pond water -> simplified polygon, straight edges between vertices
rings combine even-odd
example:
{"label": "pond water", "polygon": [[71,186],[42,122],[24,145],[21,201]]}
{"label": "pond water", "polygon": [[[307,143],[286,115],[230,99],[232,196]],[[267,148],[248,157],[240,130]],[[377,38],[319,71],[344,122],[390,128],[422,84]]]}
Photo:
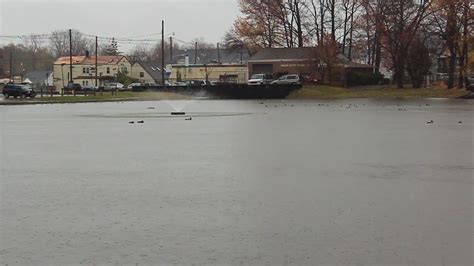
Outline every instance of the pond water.
{"label": "pond water", "polygon": [[[320,101],[202,101],[184,102],[143,102],[13,106],[0,106],[0,263],[11,265],[129,264],[134,265],[204,264],[237,265],[473,265],[473,123],[474,107],[471,101],[448,100],[392,101],[370,100]],[[174,106],[180,106],[187,116],[170,116]]]}

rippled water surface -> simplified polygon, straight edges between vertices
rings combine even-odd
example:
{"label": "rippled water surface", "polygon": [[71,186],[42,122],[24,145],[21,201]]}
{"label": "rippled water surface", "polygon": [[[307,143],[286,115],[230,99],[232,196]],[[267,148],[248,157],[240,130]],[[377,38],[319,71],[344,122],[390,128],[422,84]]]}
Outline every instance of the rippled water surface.
{"label": "rippled water surface", "polygon": [[[473,102],[452,100],[397,101],[348,100],[343,101],[216,101],[103,103],[23,106],[0,106],[0,262],[4,265],[105,265],[109,264],[148,265],[190,264],[249,265],[473,265]],[[183,106],[187,116],[170,116],[174,105]]]}

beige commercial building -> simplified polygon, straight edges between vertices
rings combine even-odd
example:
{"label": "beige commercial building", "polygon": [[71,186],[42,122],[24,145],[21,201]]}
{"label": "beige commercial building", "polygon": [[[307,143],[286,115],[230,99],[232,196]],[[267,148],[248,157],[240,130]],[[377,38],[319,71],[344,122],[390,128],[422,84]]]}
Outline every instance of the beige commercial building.
{"label": "beige commercial building", "polygon": [[246,83],[247,79],[247,66],[238,64],[221,64],[199,65],[190,65],[188,66],[179,64],[181,65],[172,65],[171,72],[171,82],[179,82],[191,80],[207,80],[211,82],[241,83]]}

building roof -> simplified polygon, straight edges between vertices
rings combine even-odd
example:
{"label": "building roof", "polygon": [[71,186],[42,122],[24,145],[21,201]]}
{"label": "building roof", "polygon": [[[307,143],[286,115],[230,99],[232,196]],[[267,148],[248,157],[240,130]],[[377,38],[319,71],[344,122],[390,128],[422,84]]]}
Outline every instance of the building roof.
{"label": "building roof", "polygon": [[[117,64],[126,56],[97,56],[97,61],[99,65],[113,64]],[[95,63],[95,56],[72,56],[73,65],[74,64],[94,65]],[[57,59],[54,63],[55,65],[59,65],[64,64],[69,65],[70,61],[69,55],[64,57],[61,57]]]}
{"label": "building roof", "polygon": [[188,56],[190,64],[194,64],[196,58],[196,64],[206,64],[214,62],[216,63],[219,62],[223,64],[240,64],[242,57],[242,62],[245,64],[250,57],[248,51],[244,48],[241,52],[240,50],[226,49],[218,49],[209,49],[205,51],[197,51],[197,57],[195,57],[196,53],[194,49],[189,49],[179,50],[173,57],[173,64],[184,64],[185,57]]}
{"label": "building roof", "polygon": [[[310,60],[315,60],[317,59],[315,47],[304,47],[300,48],[266,48],[259,51],[247,61],[251,62],[280,61],[287,61]],[[347,68],[373,68],[373,66],[354,62],[351,61],[341,53],[337,55],[337,59],[340,65]]]}
{"label": "building roof", "polygon": [[303,47],[301,48],[266,48],[259,51],[255,54],[248,60],[249,62],[254,61],[282,60],[306,60],[310,58],[315,58],[315,47]]}
{"label": "building roof", "polygon": [[30,71],[25,74],[24,77],[29,79],[32,83],[42,83],[46,80],[47,80],[50,75],[51,75],[52,71]]}
{"label": "building roof", "polygon": [[161,63],[162,62],[150,61],[141,61],[134,63],[139,65],[156,81],[160,81],[162,80]]}

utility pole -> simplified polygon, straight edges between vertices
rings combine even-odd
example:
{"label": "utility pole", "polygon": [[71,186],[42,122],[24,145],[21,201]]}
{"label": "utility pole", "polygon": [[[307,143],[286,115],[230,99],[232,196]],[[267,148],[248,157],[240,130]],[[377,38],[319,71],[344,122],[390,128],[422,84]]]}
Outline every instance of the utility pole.
{"label": "utility pole", "polygon": [[73,30],[69,29],[69,39],[70,49],[69,53],[70,59],[70,73],[69,78],[70,76],[69,82],[72,83],[73,83],[72,72],[72,68],[73,70],[72,65],[72,31]]}
{"label": "utility pole", "polygon": [[195,56],[194,65],[198,64],[197,63],[197,52],[198,42],[195,42]]}
{"label": "utility pole", "polygon": [[164,20],[162,20],[162,34],[161,49],[162,57],[161,55],[162,67],[161,66],[162,73],[162,86],[165,86],[165,71],[164,54]]}
{"label": "utility pole", "polygon": [[243,44],[241,41],[240,48],[240,63],[242,66],[243,62]]}
{"label": "utility pole", "polygon": [[221,44],[217,43],[217,51],[218,61],[219,65],[221,60],[220,59],[220,45]]}
{"label": "utility pole", "polygon": [[172,63],[173,59],[173,38],[174,37],[170,36],[170,64]]}
{"label": "utility pole", "polygon": [[[69,81],[71,81],[68,83],[73,83],[73,75],[72,58],[72,31],[73,30],[69,29],[69,39],[70,49],[69,53],[70,57],[70,73],[69,77],[70,77]],[[73,95],[76,96],[76,92],[74,88],[73,89]]]}
{"label": "utility pole", "polygon": [[96,89],[98,89],[98,38],[96,35],[95,40],[95,81],[94,96],[96,96]]}
{"label": "utility pole", "polygon": [[10,72],[9,70],[10,74],[9,72],[10,76],[9,74],[10,83],[14,82],[13,81],[13,50],[12,52],[13,47],[11,47],[10,50],[10,64],[9,68]]}

